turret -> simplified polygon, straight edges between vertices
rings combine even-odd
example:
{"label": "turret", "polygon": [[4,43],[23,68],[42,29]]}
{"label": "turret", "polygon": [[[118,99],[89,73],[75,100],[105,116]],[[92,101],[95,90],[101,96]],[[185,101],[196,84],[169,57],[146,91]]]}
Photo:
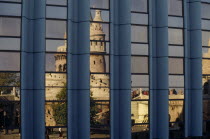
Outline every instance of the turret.
{"label": "turret", "polygon": [[[56,72],[66,72],[67,68],[66,62],[67,62],[66,58],[67,60],[66,54],[67,50],[67,46],[66,39],[63,46],[59,46],[57,49],[57,53],[58,51],[59,53],[56,54],[55,54],[54,58],[55,56],[55,64]],[[65,32],[64,38],[66,38],[66,34]],[[61,54],[60,52],[64,52],[62,53]]]}
{"label": "turret", "polygon": [[105,53],[105,33],[103,31],[103,27],[101,23],[98,22],[103,22],[101,15],[101,11],[100,10],[96,10],[95,12],[95,16],[92,23],[91,22],[90,29],[90,54],[91,52],[90,59],[90,70],[91,72],[95,72],[104,73],[106,68],[106,66],[105,59],[103,54]]}
{"label": "turret", "polygon": [[91,52],[95,53],[93,52],[104,53],[105,51],[105,33],[103,31],[103,27],[101,23],[97,23],[99,22],[103,22],[101,15],[101,11],[100,10],[96,10],[95,12],[95,16],[92,23],[91,22],[90,29],[90,40],[93,40],[91,41],[90,42],[90,52]]}

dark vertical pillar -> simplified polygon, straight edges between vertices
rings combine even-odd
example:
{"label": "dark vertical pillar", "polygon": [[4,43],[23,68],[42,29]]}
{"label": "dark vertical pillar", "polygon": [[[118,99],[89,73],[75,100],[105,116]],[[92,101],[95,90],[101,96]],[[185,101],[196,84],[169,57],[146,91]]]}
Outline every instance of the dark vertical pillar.
{"label": "dark vertical pillar", "polygon": [[68,107],[68,138],[73,139],[90,139],[90,70],[89,66],[90,48],[89,50],[90,44],[90,4],[88,0],[68,0],[68,29],[67,33],[68,37],[68,51],[67,62],[68,60],[67,69],[67,79],[68,85],[67,83]]}
{"label": "dark vertical pillar", "polygon": [[131,139],[131,73],[130,69],[131,57],[131,19],[130,6],[131,0],[111,0],[111,26],[110,24],[111,30],[110,38],[111,44],[111,99],[111,139]]}
{"label": "dark vertical pillar", "polygon": [[169,85],[168,76],[168,7],[168,0],[161,0],[157,1],[150,1],[152,8],[150,12],[150,17],[153,16],[150,19],[151,29],[153,30],[149,32],[152,33],[152,45],[150,46],[152,50],[150,57],[152,57],[152,70],[150,75],[152,78],[150,82],[150,138],[154,138],[167,139],[169,135],[168,132],[169,128],[168,107],[168,83]]}

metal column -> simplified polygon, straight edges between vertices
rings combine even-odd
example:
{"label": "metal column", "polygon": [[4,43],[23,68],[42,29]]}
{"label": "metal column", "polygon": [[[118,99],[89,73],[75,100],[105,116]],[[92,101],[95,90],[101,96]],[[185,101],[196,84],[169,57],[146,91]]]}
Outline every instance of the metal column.
{"label": "metal column", "polygon": [[68,139],[90,139],[90,67],[89,69],[90,43],[90,5],[88,0],[68,0],[68,29],[67,33],[68,37],[68,50],[67,63],[68,61],[67,68],[67,82],[68,82],[67,86],[68,92],[67,90],[68,100]]}
{"label": "metal column", "polygon": [[131,139],[131,73],[130,68],[131,56],[131,19],[130,6],[131,0],[111,0],[111,37],[111,89],[110,87],[111,93],[111,139]]}
{"label": "metal column", "polygon": [[168,129],[169,131],[168,104],[168,86],[169,82],[168,77],[168,7],[168,0],[160,0],[158,1],[150,1],[150,5],[152,6],[152,11],[150,7],[150,15],[152,15],[152,20],[150,17],[150,24],[152,24],[152,32],[150,29],[150,33],[152,33],[152,45],[150,45],[150,46],[152,50],[152,54],[150,54],[150,57],[152,57],[152,69],[150,76],[152,76],[152,78],[150,85],[150,138],[153,139],[153,138],[168,139],[169,135]]}
{"label": "metal column", "polygon": [[187,29],[187,33],[184,35],[187,35],[187,45],[188,51],[187,49],[189,59],[188,62],[187,72],[188,78],[187,76],[188,82],[188,92],[186,95],[186,102],[187,102],[185,107],[188,111],[185,118],[186,118],[186,132],[185,132],[187,136],[202,136],[202,105],[202,45],[201,24],[201,1],[199,0],[187,0],[187,18],[188,16],[186,23]]}
{"label": "metal column", "polygon": [[22,40],[21,51],[22,49],[21,56],[21,127],[21,131],[22,139],[45,139],[45,118],[44,114],[45,108],[44,104],[45,100],[45,96],[44,92],[45,88],[44,84],[45,80],[45,62],[44,64],[45,54],[45,0],[23,0],[22,18]]}

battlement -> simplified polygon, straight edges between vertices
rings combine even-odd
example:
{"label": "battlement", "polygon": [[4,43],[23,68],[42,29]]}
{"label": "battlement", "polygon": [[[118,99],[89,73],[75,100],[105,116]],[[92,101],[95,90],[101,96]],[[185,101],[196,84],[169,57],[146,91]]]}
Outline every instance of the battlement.
{"label": "battlement", "polygon": [[57,48],[57,52],[67,52],[67,48],[65,44],[64,46],[60,46]]}
{"label": "battlement", "polygon": [[66,82],[66,74],[61,74],[49,73],[51,74],[46,74],[45,79],[46,77],[46,83],[45,81],[46,86],[52,86],[50,87],[59,86],[64,86]]}
{"label": "battlement", "polygon": [[90,50],[91,52],[95,52],[104,53],[105,51],[105,47],[103,43],[105,42],[91,42],[92,44],[90,46]]}

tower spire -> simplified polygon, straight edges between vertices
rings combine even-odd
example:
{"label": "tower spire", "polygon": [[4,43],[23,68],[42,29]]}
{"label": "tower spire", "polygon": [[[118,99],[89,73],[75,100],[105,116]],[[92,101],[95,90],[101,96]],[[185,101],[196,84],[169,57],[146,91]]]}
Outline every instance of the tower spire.
{"label": "tower spire", "polygon": [[101,15],[101,10],[96,10],[95,12],[95,16],[93,20],[94,21],[103,21]]}

